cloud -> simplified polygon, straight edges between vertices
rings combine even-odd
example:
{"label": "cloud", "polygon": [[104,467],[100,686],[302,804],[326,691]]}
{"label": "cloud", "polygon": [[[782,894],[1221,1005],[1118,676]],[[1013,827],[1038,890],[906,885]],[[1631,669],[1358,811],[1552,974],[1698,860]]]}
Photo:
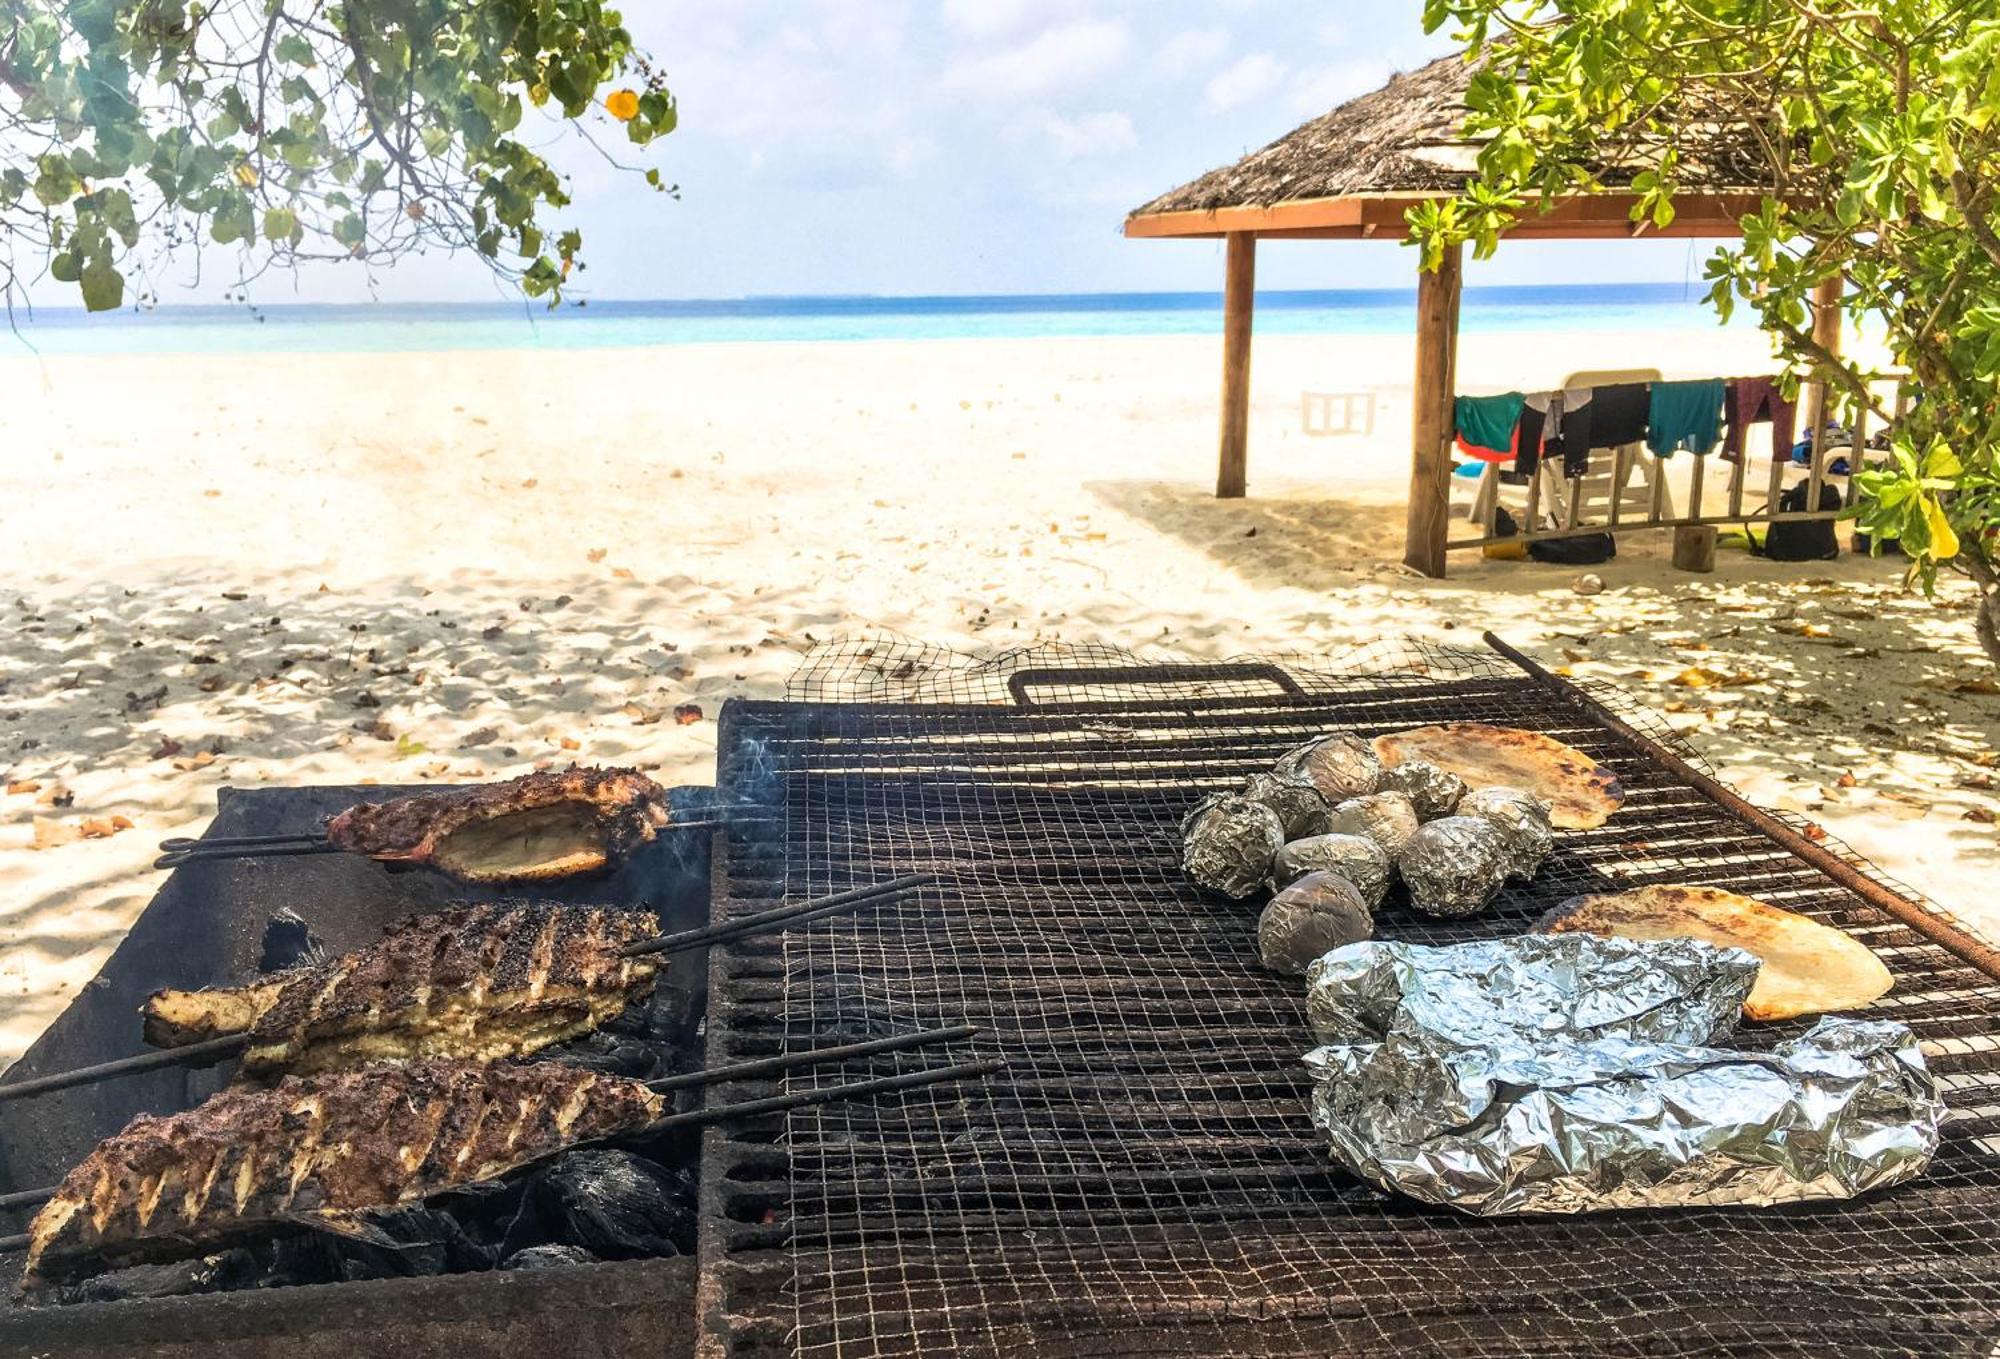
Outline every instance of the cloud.
{"label": "cloud", "polygon": [[1137,137],[1130,116],[1122,112],[1098,112],[1070,118],[1051,114],[1042,117],[1041,128],[1058,160],[1068,161],[1115,154],[1137,146]]}
{"label": "cloud", "polygon": [[1303,72],[1293,86],[1289,101],[1295,112],[1316,117],[1357,96],[1378,88],[1387,82],[1394,68],[1384,60],[1364,59],[1335,63]]}
{"label": "cloud", "polygon": [[945,0],[942,9],[944,19],[949,26],[976,36],[991,36],[1013,30],[1021,24],[1030,9],[1030,0]]}
{"label": "cloud", "polygon": [[1206,107],[1212,112],[1224,112],[1249,102],[1265,94],[1280,82],[1287,72],[1287,65],[1270,54],[1260,52],[1243,57],[1226,67],[1208,82],[1205,93]]}
{"label": "cloud", "polygon": [[949,92],[996,100],[1006,100],[1060,93],[1084,83],[1121,62],[1130,46],[1130,31],[1122,21],[1080,20],[1049,28],[1029,41],[988,56],[959,63],[945,71],[941,85]]}
{"label": "cloud", "polygon": [[1175,34],[1160,46],[1147,63],[1154,74],[1164,78],[1172,78],[1184,76],[1217,60],[1227,48],[1229,40],[1227,30],[1217,27],[1184,30]]}

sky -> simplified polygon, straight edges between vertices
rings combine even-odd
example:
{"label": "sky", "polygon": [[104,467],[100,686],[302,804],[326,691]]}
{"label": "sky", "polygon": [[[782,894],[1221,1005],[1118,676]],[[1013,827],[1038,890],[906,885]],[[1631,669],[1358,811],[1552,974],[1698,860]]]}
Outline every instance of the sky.
{"label": "sky", "polygon": [[[585,232],[586,294],[602,298],[708,298],[792,294],[958,294],[1218,290],[1222,276],[1219,242],[1123,240],[1118,229],[1128,210],[1451,48],[1421,31],[1419,0],[625,0],[625,25],[666,70],[679,103],[679,130],[632,157],[680,186],[678,200],[655,193],[567,134],[550,131],[544,151],[574,177],[570,219]],[[1699,273],[1701,253],[1684,242],[1518,243],[1468,275],[1472,284],[1683,280]],[[258,301],[495,300],[495,283],[476,260],[427,254],[375,275],[339,266],[263,282]],[[1395,242],[1264,242],[1259,255],[1259,288],[1413,287],[1414,257]],[[211,268],[204,294],[163,292],[162,301],[211,301],[221,274]],[[36,290],[39,302],[71,301]]]}

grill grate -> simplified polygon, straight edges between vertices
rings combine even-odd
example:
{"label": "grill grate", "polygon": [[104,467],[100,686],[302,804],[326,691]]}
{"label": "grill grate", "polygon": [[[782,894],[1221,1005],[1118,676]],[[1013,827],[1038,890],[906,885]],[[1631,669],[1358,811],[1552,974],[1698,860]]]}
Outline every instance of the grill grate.
{"label": "grill grate", "polygon": [[[1024,653],[969,669],[935,653],[883,642],[808,659],[790,703],[738,703],[726,710],[719,773],[725,789],[783,812],[770,838],[732,840],[725,912],[928,869],[944,877],[923,899],[712,958],[711,1062],[817,1039],[966,1021],[983,1027],[972,1047],[1011,1066],[976,1089],[941,1088],[877,1105],[828,1105],[708,1137],[704,1292],[711,1352],[829,1356],[1041,1352],[1100,1354],[1414,1352],[1466,1354],[1989,1354],[2000,1320],[2000,985],[1754,834],[1611,733],[1488,656],[1433,648],[1382,649],[1349,661],[1261,665],[1162,668],[1114,652]],[[1954,1106],[1947,1143],[1924,1181],[1859,1204],[1483,1222],[1390,1199],[1331,1166],[1305,1118],[1303,987],[1255,968],[1253,906],[1204,899],[1179,876],[1177,819],[1199,792],[1231,785],[1308,736],[1338,726],[1373,734],[1441,720],[1484,720],[1546,731],[1609,764],[1627,783],[1627,807],[1601,830],[1567,834],[1535,883],[1507,889],[1492,916],[1448,925],[1385,907],[1379,934],[1435,944],[1518,930],[1569,894],[1680,880],[1739,889],[1854,932],[1886,959],[1898,984],[1871,1012],[1913,1025]],[[1600,690],[1626,720],[1671,743],[1662,726]],[[793,1087],[856,1077],[802,1073]]]}

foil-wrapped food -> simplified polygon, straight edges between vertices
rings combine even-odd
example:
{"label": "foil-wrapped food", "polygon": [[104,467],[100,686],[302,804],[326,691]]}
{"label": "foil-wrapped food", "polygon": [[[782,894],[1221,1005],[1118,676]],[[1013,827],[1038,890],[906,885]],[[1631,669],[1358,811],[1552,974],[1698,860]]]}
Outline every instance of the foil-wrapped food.
{"label": "foil-wrapped food", "polygon": [[1483,817],[1500,828],[1507,839],[1510,859],[1509,876],[1524,881],[1533,877],[1552,851],[1554,841],[1550,805],[1523,790],[1501,787],[1487,787],[1468,791],[1454,808],[1454,815]]}
{"label": "foil-wrapped food", "polygon": [[1377,782],[1375,791],[1401,792],[1411,800],[1420,820],[1426,822],[1449,814],[1468,790],[1468,785],[1459,775],[1439,765],[1424,760],[1410,760],[1384,769]]}
{"label": "foil-wrapped food", "polygon": [[1264,805],[1233,794],[1216,794],[1202,800],[1182,819],[1182,865],[1189,878],[1202,888],[1236,899],[1251,897],[1262,889],[1284,842],[1283,824],[1277,814]]}
{"label": "foil-wrapped food", "polygon": [[1308,873],[1275,895],[1260,914],[1257,933],[1260,958],[1266,968],[1289,975],[1302,975],[1316,958],[1341,946],[1369,938],[1373,931],[1372,913],[1358,888],[1335,872],[1317,871]]}
{"label": "foil-wrapped food", "polygon": [[1323,832],[1362,836],[1375,842],[1393,861],[1422,823],[1410,798],[1400,792],[1384,791],[1338,802],[1330,811]]}
{"label": "foil-wrapped food", "polygon": [[1241,797],[1265,806],[1276,814],[1282,823],[1285,840],[1290,841],[1324,833],[1328,830],[1329,804],[1310,781],[1302,776],[1288,776],[1259,772],[1248,777],[1239,793]]}
{"label": "foil-wrapped food", "polygon": [[1280,757],[1273,771],[1281,778],[1303,778],[1309,781],[1329,803],[1374,792],[1383,775],[1383,767],[1370,742],[1351,733],[1335,733],[1301,745]]}
{"label": "foil-wrapped food", "polygon": [[1377,843],[1363,836],[1330,833],[1290,842],[1281,848],[1274,863],[1272,877],[1274,884],[1282,888],[1315,871],[1330,871],[1338,874],[1354,885],[1371,908],[1380,904],[1388,892],[1392,866],[1389,857]]}
{"label": "foil-wrapped food", "polygon": [[1396,859],[1414,908],[1433,917],[1452,919],[1470,917],[1485,909],[1511,874],[1523,863],[1503,829],[1490,820],[1472,816],[1444,816],[1425,824],[1413,835]]}
{"label": "foil-wrapped food", "polygon": [[1308,1014],[1321,1046],[1307,1054],[1313,1120],[1342,1165],[1385,1189],[1478,1215],[1844,1199],[1921,1175],[1937,1147],[1945,1108],[1912,1033],[1901,1024],[1832,1018],[1765,1053],[1716,1046],[1730,1034],[1758,971],[1752,955],[1691,939],[1631,940],[1578,935],[1512,937],[1441,948],[1378,941],[1346,945],[1308,967]]}

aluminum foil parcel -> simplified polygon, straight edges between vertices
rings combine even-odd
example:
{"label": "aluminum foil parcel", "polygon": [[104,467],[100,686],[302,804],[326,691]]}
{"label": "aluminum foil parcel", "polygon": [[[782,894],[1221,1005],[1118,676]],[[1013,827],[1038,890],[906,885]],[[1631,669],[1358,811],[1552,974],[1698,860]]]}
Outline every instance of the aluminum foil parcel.
{"label": "aluminum foil parcel", "polygon": [[1759,964],[1750,954],[1689,939],[1646,941],[1568,934],[1519,936],[1440,948],[1369,940],[1339,948],[1314,961],[1308,971],[1308,1014],[1319,1045],[1304,1058],[1313,1080],[1312,1117],[1339,1163],[1382,1188],[1479,1215],[1697,1205],[1757,1205],[1849,1197],[1921,1175],[1937,1146],[1944,1107],[1912,1033],[1901,1024],[1832,1018],[1765,1051],[1727,1047]]}

